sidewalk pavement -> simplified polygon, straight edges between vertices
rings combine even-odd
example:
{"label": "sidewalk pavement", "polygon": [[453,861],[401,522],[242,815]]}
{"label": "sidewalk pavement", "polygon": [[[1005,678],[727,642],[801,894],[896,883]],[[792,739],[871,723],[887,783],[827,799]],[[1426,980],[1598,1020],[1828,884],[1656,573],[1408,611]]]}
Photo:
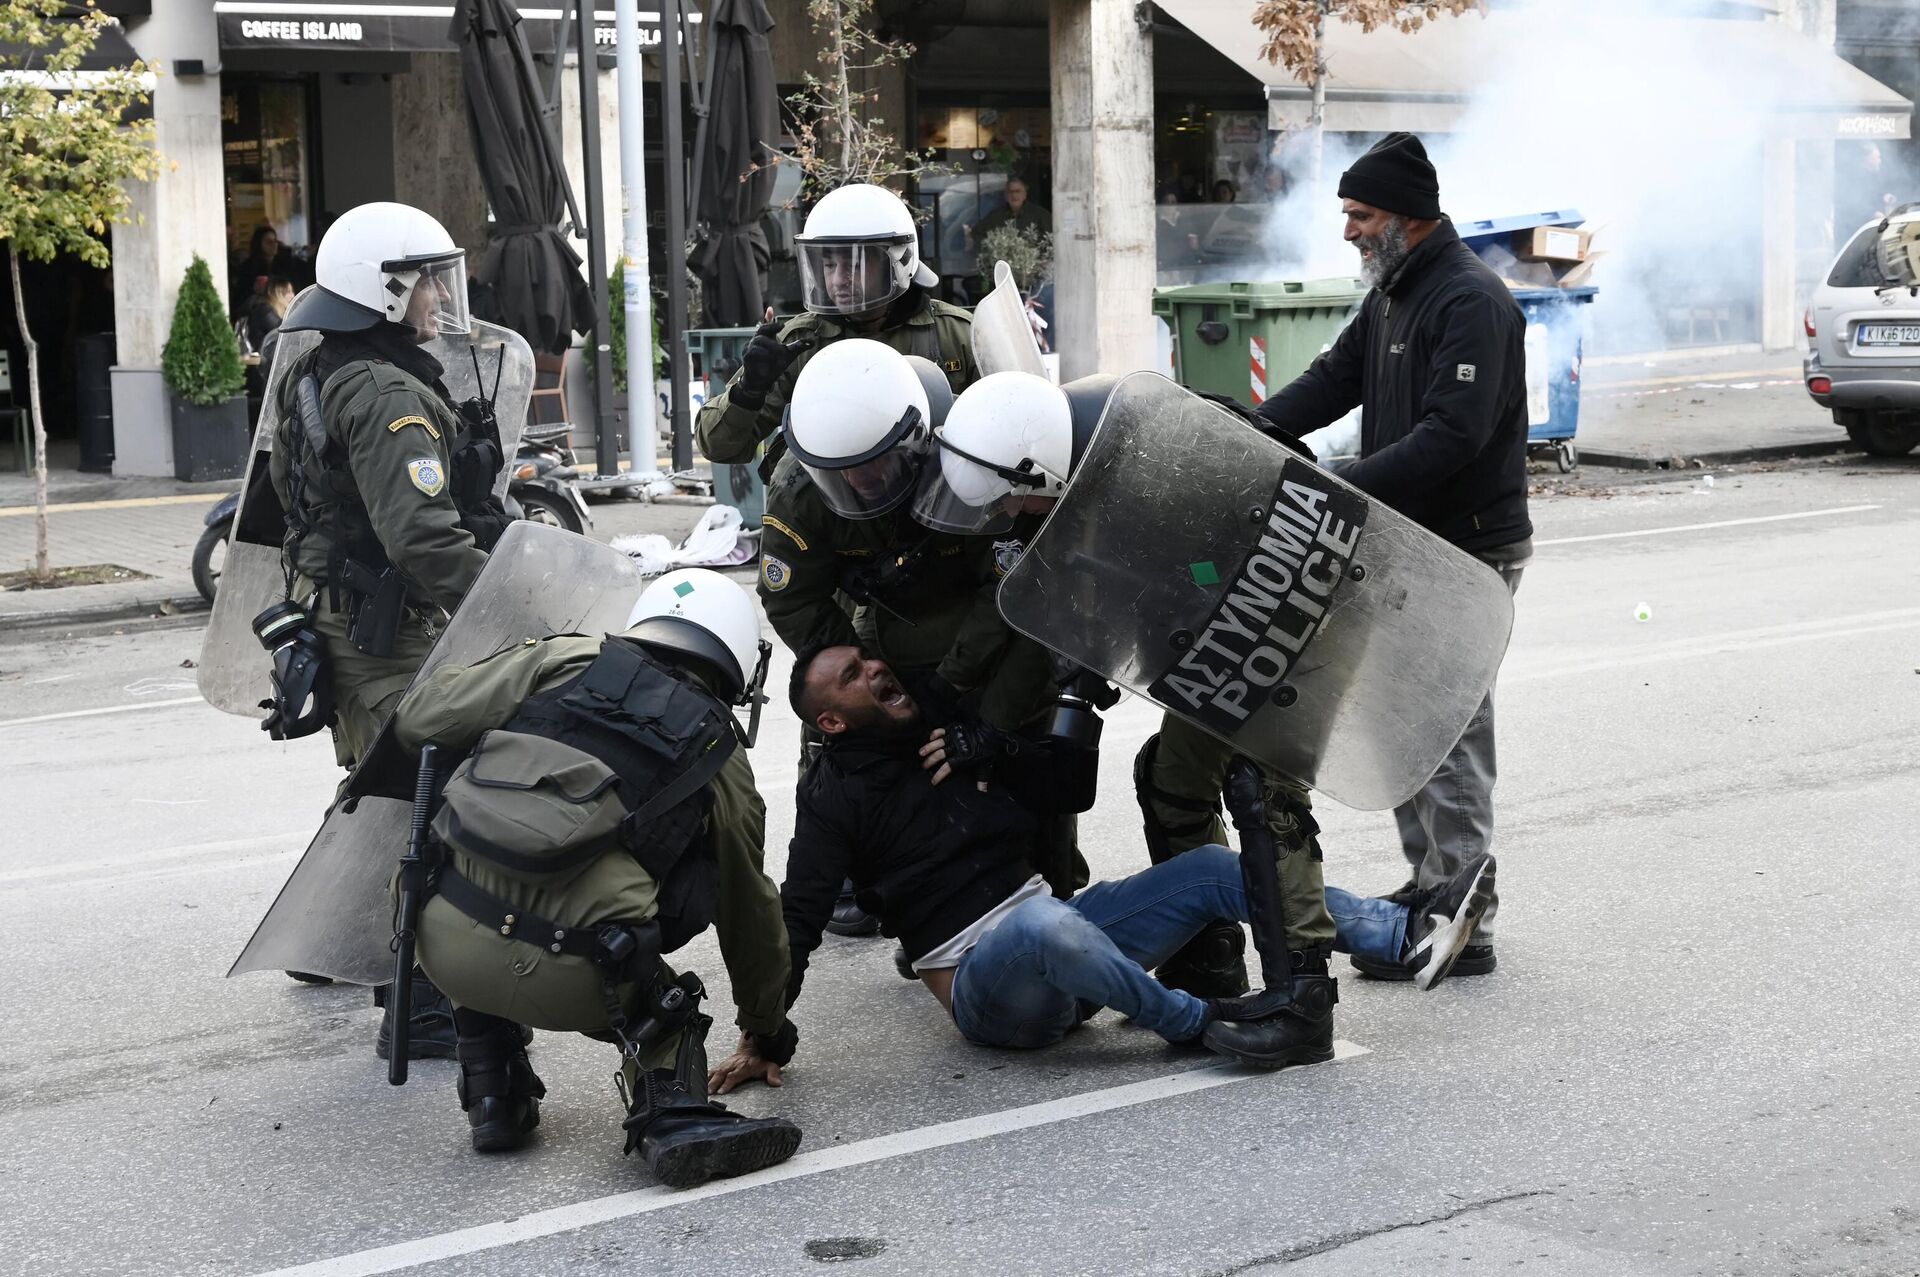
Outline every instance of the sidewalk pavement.
{"label": "sidewalk pavement", "polygon": [[[236,482],[213,485],[186,485],[167,480],[113,480],[69,471],[50,472],[49,551],[54,567],[113,564],[147,574],[144,580],[44,589],[0,591],[0,630],[139,619],[205,608],[191,580],[191,556],[209,510]],[[593,504],[593,537],[604,542],[628,533],[659,533],[678,541],[699,521],[705,505],[612,501]],[[30,483],[24,505],[19,503],[14,484],[0,485],[0,572],[32,566],[35,526]]]}
{"label": "sidewalk pavement", "polygon": [[1683,468],[1696,461],[1713,464],[1835,453],[1852,448],[1843,429],[1806,394],[1801,378],[1800,356],[1795,352],[1737,353],[1589,366],[1582,375],[1582,410],[1575,442],[1584,464],[1636,468]]}

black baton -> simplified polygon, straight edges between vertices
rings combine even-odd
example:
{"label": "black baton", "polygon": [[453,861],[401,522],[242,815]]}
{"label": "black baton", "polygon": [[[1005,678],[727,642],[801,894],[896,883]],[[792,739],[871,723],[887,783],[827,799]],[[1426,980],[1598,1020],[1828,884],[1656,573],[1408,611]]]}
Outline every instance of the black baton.
{"label": "black baton", "polygon": [[412,970],[414,964],[416,927],[425,892],[426,862],[425,858],[432,807],[437,790],[438,748],[430,744],[422,747],[413,800],[407,849],[400,859],[398,905],[392,949],[395,954],[395,978],[387,1000],[393,1024],[389,1045],[389,1082],[394,1086],[404,1085],[408,1079],[408,1027],[410,1022]]}

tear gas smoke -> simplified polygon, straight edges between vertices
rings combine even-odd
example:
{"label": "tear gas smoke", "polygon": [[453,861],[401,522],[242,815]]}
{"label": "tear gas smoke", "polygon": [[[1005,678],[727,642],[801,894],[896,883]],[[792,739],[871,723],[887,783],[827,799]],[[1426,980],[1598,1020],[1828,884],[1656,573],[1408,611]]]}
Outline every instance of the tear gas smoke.
{"label": "tear gas smoke", "polygon": [[[1769,169],[1766,143],[1785,134],[1770,104],[1799,102],[1824,86],[1782,82],[1781,65],[1759,42],[1733,38],[1738,21],[1672,20],[1672,5],[1631,0],[1594,4],[1563,0],[1534,0],[1496,9],[1481,40],[1477,15],[1439,20],[1476,29],[1476,89],[1454,131],[1421,133],[1439,174],[1443,209],[1457,221],[1578,208],[1602,257],[1591,280],[1601,291],[1590,311],[1589,354],[1758,339],[1766,197],[1773,183],[1798,182],[1795,274],[1803,284],[1825,268],[1833,250],[1832,163],[1817,146],[1801,145],[1795,158]],[[1337,176],[1372,137],[1329,133],[1326,137],[1320,191],[1310,190],[1307,139],[1291,136],[1275,150],[1290,183],[1268,218],[1265,279],[1359,275],[1359,254],[1341,239]],[[1843,238],[1875,212],[1846,210]]]}

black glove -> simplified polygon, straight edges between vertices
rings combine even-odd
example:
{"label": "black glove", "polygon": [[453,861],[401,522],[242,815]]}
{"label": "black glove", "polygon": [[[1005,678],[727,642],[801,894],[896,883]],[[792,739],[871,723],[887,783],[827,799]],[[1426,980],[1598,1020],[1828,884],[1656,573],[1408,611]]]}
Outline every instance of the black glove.
{"label": "black glove", "polygon": [[491,552],[513,520],[499,500],[490,495],[475,508],[462,511],[459,525],[472,535],[478,548],[484,551]]}
{"label": "black glove", "polygon": [[790,1062],[796,1052],[799,1036],[797,1028],[790,1019],[783,1021],[781,1027],[775,1034],[765,1035],[754,1033],[747,1034],[755,1051],[760,1058],[776,1065],[784,1066]]}
{"label": "black glove", "polygon": [[786,343],[781,342],[777,335],[779,325],[775,320],[761,324],[742,352],[739,378],[731,397],[746,407],[758,407],[781,376],[813,342],[804,338]]}
{"label": "black glove", "polygon": [[977,770],[998,760],[1015,756],[1020,752],[1021,742],[1018,737],[978,721],[960,721],[945,725],[943,738],[947,763],[957,770]]}

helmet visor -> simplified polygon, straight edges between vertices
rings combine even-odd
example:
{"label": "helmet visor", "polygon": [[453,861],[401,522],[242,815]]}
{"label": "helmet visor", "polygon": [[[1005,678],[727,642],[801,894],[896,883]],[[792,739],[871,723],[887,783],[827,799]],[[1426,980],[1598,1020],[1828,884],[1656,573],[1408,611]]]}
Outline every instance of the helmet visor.
{"label": "helmet visor", "polygon": [[956,451],[935,433],[940,446],[922,472],[912,511],[916,520],[931,529],[965,535],[1000,535],[1012,529],[1018,500],[1013,483]]}
{"label": "helmet visor", "polygon": [[465,252],[457,252],[424,259],[407,259],[382,263],[385,291],[394,299],[387,303],[386,318],[412,331],[417,340],[424,343],[445,335],[467,336],[472,325],[468,305]]}
{"label": "helmet visor", "polygon": [[858,315],[881,309],[903,293],[907,285],[897,276],[895,255],[907,240],[797,241],[795,246],[800,272],[805,310],[819,315]]}
{"label": "helmet visor", "polygon": [[918,456],[905,447],[895,447],[856,464],[832,469],[802,461],[822,498],[832,510],[843,517],[856,520],[874,518],[892,511],[913,493],[918,474]]}

